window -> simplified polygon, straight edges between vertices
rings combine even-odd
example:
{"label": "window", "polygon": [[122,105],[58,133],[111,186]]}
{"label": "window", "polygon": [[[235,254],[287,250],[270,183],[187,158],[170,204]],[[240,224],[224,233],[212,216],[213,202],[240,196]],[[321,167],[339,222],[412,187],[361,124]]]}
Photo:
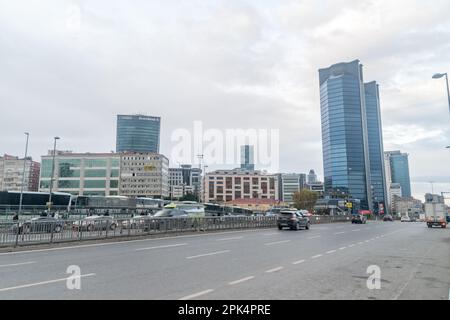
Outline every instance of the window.
{"label": "window", "polygon": [[118,188],[118,180],[110,180],[110,188]]}
{"label": "window", "polygon": [[104,180],[85,180],[84,183],[84,188],[105,188],[106,186],[106,181]]}
{"label": "window", "polygon": [[62,188],[70,189],[79,188],[80,184],[80,181],[78,180],[59,180],[58,183],[58,188]]}
{"label": "window", "polygon": [[106,177],[106,169],[88,169],[90,170],[85,170],[85,177]]}
{"label": "window", "polygon": [[85,167],[89,168],[92,167],[107,167],[107,159],[85,159],[84,161]]}

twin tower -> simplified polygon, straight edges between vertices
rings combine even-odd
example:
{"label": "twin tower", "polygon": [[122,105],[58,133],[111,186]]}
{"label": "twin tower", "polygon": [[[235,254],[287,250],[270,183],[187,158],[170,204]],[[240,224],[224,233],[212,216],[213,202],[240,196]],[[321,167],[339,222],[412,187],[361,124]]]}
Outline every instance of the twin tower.
{"label": "twin tower", "polygon": [[383,143],[379,93],[378,83],[374,82],[364,83],[363,76],[363,67],[359,60],[346,63],[341,63],[319,70],[322,132],[323,156],[325,192],[342,194],[347,198],[360,200],[361,209],[371,210],[376,213],[383,213],[387,197],[384,168]]}

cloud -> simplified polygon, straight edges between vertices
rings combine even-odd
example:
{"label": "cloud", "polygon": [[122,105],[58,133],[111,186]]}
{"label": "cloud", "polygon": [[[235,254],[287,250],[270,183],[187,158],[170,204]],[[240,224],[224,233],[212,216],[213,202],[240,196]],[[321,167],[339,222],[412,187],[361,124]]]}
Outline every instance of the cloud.
{"label": "cloud", "polygon": [[450,144],[449,120],[443,81],[431,80],[432,73],[450,71],[450,22],[448,18],[450,3],[445,0],[422,1],[418,0],[370,0],[282,1],[268,0],[255,2],[243,0],[194,1],[151,1],[137,0],[132,2],[97,0],[29,1],[25,7],[12,1],[0,0],[0,107],[0,153],[23,154],[23,131],[31,131],[30,152],[37,159],[51,147],[52,136],[61,135],[60,148],[78,151],[107,151],[115,149],[115,115],[119,113],[145,113],[162,117],[162,151],[169,155],[171,150],[170,133],[177,128],[191,128],[194,120],[202,120],[208,128],[280,128],[280,162],[283,172],[306,172],[313,167],[320,175],[322,167],[318,69],[334,63],[359,58],[364,65],[364,76],[367,81],[377,80],[381,87],[381,105],[386,149],[399,148],[410,154],[412,176],[448,175],[449,152],[441,147]]}

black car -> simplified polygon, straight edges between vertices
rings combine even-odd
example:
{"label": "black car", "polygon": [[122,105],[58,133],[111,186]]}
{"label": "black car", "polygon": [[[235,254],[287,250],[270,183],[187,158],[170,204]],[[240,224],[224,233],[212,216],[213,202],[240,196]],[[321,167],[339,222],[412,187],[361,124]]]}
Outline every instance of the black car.
{"label": "black car", "polygon": [[393,217],[390,215],[386,215],[383,217],[383,221],[391,221],[392,222],[393,221]]}
{"label": "black car", "polygon": [[61,220],[52,217],[40,216],[42,217],[33,218],[17,225],[14,225],[13,230],[16,233],[18,229],[19,234],[30,233],[49,233],[53,232],[57,233],[61,232],[64,228],[65,223]]}
{"label": "black car", "polygon": [[352,221],[351,219],[352,224],[366,224],[367,220],[367,217],[361,214],[357,214],[352,216]]}
{"label": "black car", "polygon": [[281,230],[286,227],[290,228],[292,230],[298,230],[301,228],[308,230],[310,229],[310,219],[299,211],[290,210],[288,211],[281,211],[278,215],[277,221],[278,229]]}

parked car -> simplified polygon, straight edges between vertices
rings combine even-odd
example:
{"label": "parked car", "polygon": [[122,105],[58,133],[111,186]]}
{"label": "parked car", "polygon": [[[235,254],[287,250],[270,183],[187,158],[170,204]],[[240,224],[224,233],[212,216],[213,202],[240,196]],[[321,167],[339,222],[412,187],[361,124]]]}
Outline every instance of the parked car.
{"label": "parked car", "polygon": [[386,215],[383,217],[383,221],[389,221],[393,222],[394,221],[392,216],[390,215]]}
{"label": "parked car", "polygon": [[401,222],[412,222],[411,218],[408,216],[402,216],[401,218]]}
{"label": "parked car", "polygon": [[117,228],[117,223],[112,216],[105,216],[93,215],[77,221],[74,221],[73,226],[73,230],[92,231],[98,231],[107,229],[114,230]]}
{"label": "parked car", "polygon": [[310,229],[310,221],[309,217],[305,216],[301,211],[295,210],[282,210],[278,215],[277,221],[278,229],[281,230],[286,227],[287,227],[293,230],[298,230],[301,228],[308,230]]}
{"label": "parked car", "polygon": [[18,224],[13,225],[13,229],[12,231],[16,233],[17,231],[21,234],[30,233],[49,233],[53,232],[57,233],[61,232],[64,228],[65,224],[63,220],[57,219],[52,217],[40,216]]}
{"label": "parked car", "polygon": [[352,221],[351,219],[352,224],[366,224],[367,220],[367,217],[365,215],[361,214],[357,214],[352,216]]}

